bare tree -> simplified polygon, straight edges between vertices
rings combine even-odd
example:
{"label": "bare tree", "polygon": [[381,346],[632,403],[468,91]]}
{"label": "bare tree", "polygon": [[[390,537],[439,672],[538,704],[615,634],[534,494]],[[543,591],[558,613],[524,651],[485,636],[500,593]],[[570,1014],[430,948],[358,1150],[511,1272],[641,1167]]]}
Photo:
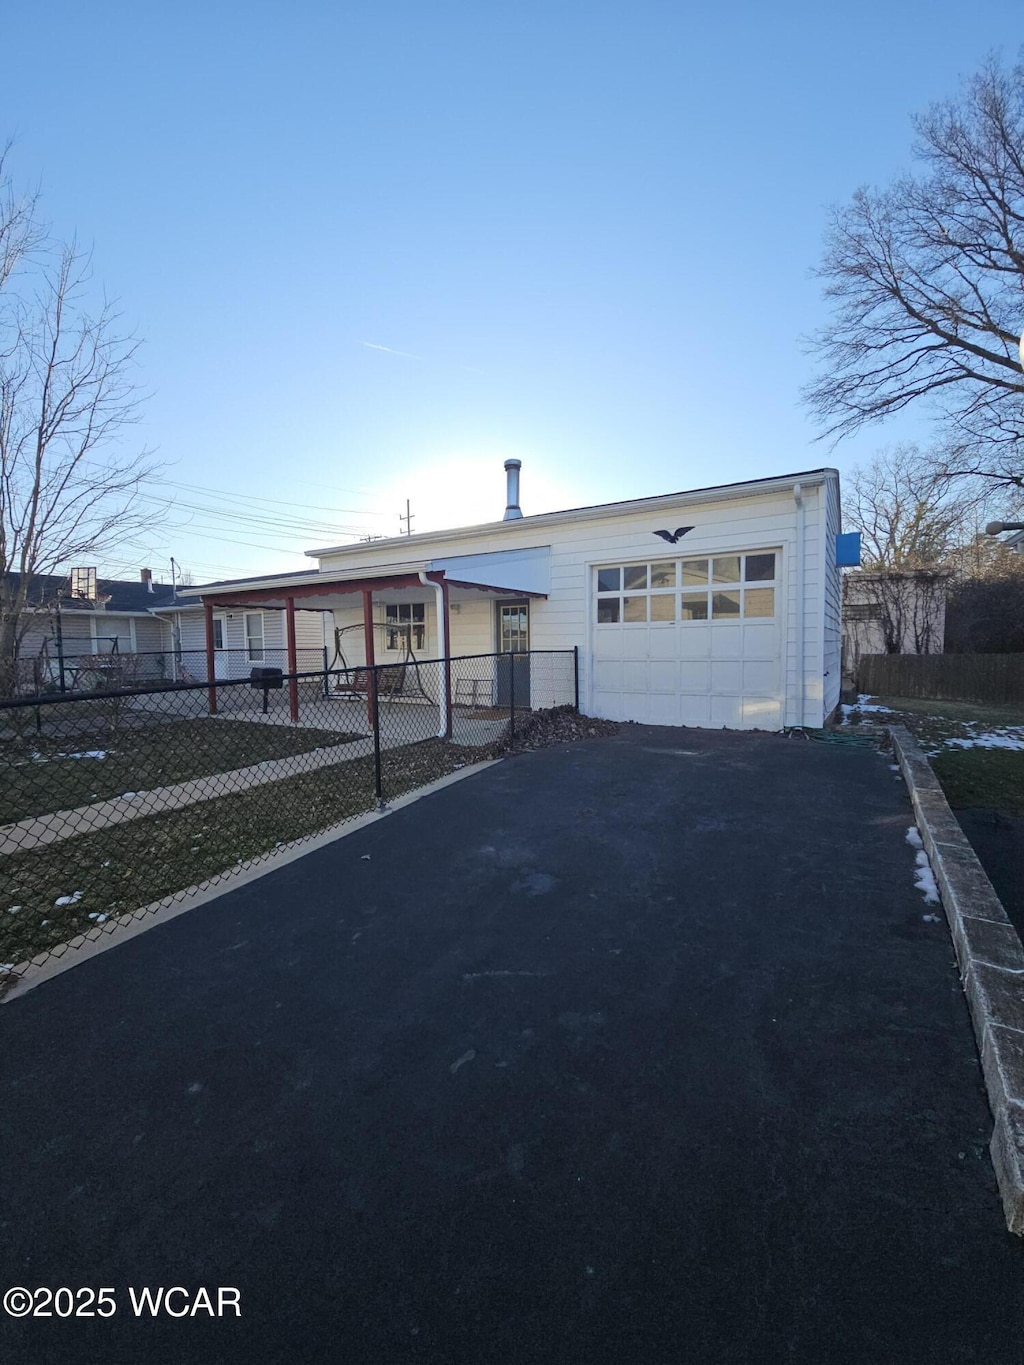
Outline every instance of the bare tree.
{"label": "bare tree", "polygon": [[5,169],[6,154],[0,156],[0,695],[9,695],[15,684],[17,653],[32,616],[28,612],[39,576],[63,571],[117,543],[123,545],[156,518],[139,499],[140,487],[155,468],[145,453],[125,457],[110,449],[125,427],[137,420],[140,400],[132,375],[139,341],[121,328],[116,307],[104,300],[95,312],[88,309],[89,255],[75,244],[53,245],[39,217],[37,196],[18,196]]}
{"label": "bare tree", "polygon": [[810,343],[824,364],[819,377],[805,390],[805,399],[829,436],[838,439],[920,402],[929,402],[951,447],[949,473],[978,475],[997,484],[1024,488],[1024,382],[1018,352],[1024,289],[1024,65],[1006,72],[993,60],[968,82],[960,98],[938,104],[915,121],[917,173],[904,176],[886,190],[859,189],[850,203],[835,210],[819,275],[834,309],[831,321]]}
{"label": "bare tree", "polygon": [[992,485],[977,479],[950,482],[945,458],[911,444],[881,450],[869,464],[853,469],[844,484],[844,522],[848,528],[861,532],[864,564],[867,569],[903,570],[927,568],[945,564],[952,553],[968,542],[991,508],[998,505]]}

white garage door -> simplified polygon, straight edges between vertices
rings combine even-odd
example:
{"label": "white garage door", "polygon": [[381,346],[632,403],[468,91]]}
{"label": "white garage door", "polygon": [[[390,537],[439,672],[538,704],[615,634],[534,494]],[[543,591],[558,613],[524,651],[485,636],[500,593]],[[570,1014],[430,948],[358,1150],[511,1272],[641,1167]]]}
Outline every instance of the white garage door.
{"label": "white garage door", "polygon": [[780,729],[784,721],[781,670],[781,550],[760,550],[747,553],[611,564],[594,569],[591,598],[593,711],[601,717],[652,723],[718,727]]}

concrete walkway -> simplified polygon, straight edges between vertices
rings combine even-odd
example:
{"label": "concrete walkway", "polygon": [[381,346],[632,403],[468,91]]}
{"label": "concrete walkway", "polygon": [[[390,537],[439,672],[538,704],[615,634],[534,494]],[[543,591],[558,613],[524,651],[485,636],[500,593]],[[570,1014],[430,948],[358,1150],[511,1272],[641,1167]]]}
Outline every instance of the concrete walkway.
{"label": "concrete walkway", "polygon": [[[489,769],[56,978],[0,1010],[6,1123],[0,1230],[5,1284],[115,1286],[119,1309],[111,1320],[7,1322],[10,1356],[36,1361],[422,1362],[865,1365],[1020,1364],[1024,1244],[1006,1233],[986,1149],[991,1123],[947,929],[915,887],[907,791],[879,753],[778,737],[629,727],[616,739],[523,755]],[[127,1292],[140,1286],[239,1287],[243,1318],[136,1319]]]}
{"label": "concrete walkway", "polygon": [[[373,735],[361,735],[344,744],[326,746],[224,772],[210,774],[166,786],[131,792],[109,799],[0,825],[0,856],[64,840],[132,820],[201,803],[306,773],[374,755]],[[382,751],[421,741],[432,733],[429,724],[424,735],[423,710],[406,707],[382,719],[380,742]],[[468,747],[479,747],[499,741],[508,722],[454,713],[451,742]],[[256,723],[269,718],[249,714],[244,719]],[[357,721],[353,704],[346,703],[349,717]],[[269,723],[285,724],[279,715]],[[334,727],[343,731],[348,727],[342,722]]]}

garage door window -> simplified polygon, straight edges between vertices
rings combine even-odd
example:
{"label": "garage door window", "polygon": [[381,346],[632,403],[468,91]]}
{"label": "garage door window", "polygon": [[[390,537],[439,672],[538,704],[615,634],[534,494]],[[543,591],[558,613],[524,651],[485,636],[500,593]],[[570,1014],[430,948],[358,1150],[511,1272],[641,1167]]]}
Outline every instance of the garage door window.
{"label": "garage door window", "polygon": [[773,551],[597,568],[597,624],[724,621],[775,617],[778,557]]}

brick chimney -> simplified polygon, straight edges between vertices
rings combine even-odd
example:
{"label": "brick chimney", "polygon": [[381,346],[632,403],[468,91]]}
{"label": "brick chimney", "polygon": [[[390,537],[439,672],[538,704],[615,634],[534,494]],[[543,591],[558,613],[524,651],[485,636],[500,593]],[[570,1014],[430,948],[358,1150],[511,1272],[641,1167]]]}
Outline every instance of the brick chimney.
{"label": "brick chimney", "polygon": [[142,568],[140,571],[140,581],[145,584],[149,593],[153,592],[152,570],[148,568]]}

